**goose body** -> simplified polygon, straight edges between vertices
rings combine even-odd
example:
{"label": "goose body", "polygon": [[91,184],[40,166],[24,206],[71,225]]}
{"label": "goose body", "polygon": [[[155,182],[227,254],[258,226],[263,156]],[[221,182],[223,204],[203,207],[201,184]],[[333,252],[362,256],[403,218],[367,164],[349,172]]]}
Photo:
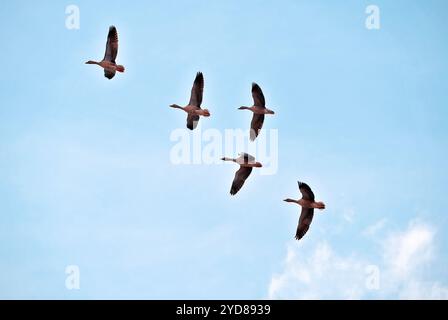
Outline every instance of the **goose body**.
{"label": "goose body", "polygon": [[125,70],[124,66],[116,64],[116,59],[118,52],[118,34],[117,30],[115,26],[111,26],[109,29],[106,47],[105,55],[102,61],[97,62],[92,60],[87,61],[86,64],[94,64],[99,66],[104,69],[104,74],[106,78],[111,79],[115,76],[116,72],[124,72]]}
{"label": "goose body", "polygon": [[187,113],[187,129],[193,130],[196,128],[200,118],[200,116],[209,117],[210,113],[208,109],[201,109],[202,99],[203,99],[204,79],[202,72],[198,72],[195,79],[191,92],[190,100],[188,104],[184,107],[174,104],[170,105],[170,107],[183,110]]}
{"label": "goose body", "polygon": [[310,187],[306,183],[298,182],[299,190],[302,194],[302,198],[298,200],[290,199],[289,198],[284,200],[285,202],[296,203],[302,207],[301,213],[295,237],[298,240],[302,239],[309,229],[309,228],[314,216],[314,209],[318,209],[321,210],[325,209],[325,204],[322,202],[316,202],[314,194]]}
{"label": "goose body", "polygon": [[272,115],[276,113],[266,107],[265,98],[263,93],[261,89],[258,84],[254,83],[252,85],[252,96],[254,101],[254,105],[250,107],[244,106],[240,107],[239,110],[249,110],[253,112],[253,115],[251,123],[250,138],[253,142],[259,134],[263,126],[265,115]]}
{"label": "goose body", "polygon": [[239,164],[240,168],[235,174],[234,180],[233,180],[230,192],[231,195],[234,195],[240,190],[251,173],[253,168],[259,168],[263,166],[260,162],[256,162],[254,157],[246,153],[242,153],[238,158],[229,158],[225,157],[220,160],[226,161],[230,161]]}

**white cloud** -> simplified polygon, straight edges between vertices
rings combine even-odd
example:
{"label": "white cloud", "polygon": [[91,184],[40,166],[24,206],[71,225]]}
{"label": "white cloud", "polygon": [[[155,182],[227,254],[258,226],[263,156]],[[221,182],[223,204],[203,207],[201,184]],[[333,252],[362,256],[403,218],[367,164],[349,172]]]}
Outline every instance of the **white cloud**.
{"label": "white cloud", "polygon": [[373,224],[369,226],[363,231],[363,235],[368,236],[373,236],[377,234],[381,229],[383,229],[387,222],[387,218],[383,218]]}
{"label": "white cloud", "polygon": [[343,217],[346,222],[352,223],[354,219],[355,215],[355,210],[352,208],[347,208],[343,210]]}
{"label": "white cloud", "polygon": [[448,288],[447,288],[436,282],[426,282],[422,281],[410,280],[406,285],[400,292],[398,298],[403,299],[411,300],[422,299],[448,299]]}
{"label": "white cloud", "polygon": [[384,259],[386,264],[395,275],[401,277],[406,277],[414,271],[421,265],[430,261],[432,257],[433,249],[433,239],[436,232],[430,227],[416,220],[411,222],[407,230],[403,232],[394,233],[389,236],[384,243],[384,249],[385,255]]}
{"label": "white cloud", "polygon": [[288,244],[288,251],[285,263],[285,269],[282,273],[273,276],[269,290],[269,299],[330,299],[337,295],[346,299],[358,298],[363,289],[364,269],[365,264],[352,257],[341,257],[336,254],[328,243],[324,242],[319,242],[315,249],[311,251],[298,247],[296,242]]}
{"label": "white cloud", "polygon": [[289,243],[287,247],[287,256],[284,263],[284,269],[281,273],[273,275],[269,288],[268,298],[273,299],[373,299],[377,298],[406,299],[448,299],[448,288],[436,281],[429,281],[424,278],[432,275],[425,274],[425,267],[433,260],[435,229],[414,219],[404,231],[392,232],[378,246],[383,249],[383,254],[378,258],[379,286],[376,290],[368,286],[368,279],[373,275],[369,271],[369,262],[361,256],[365,253],[354,253],[347,256],[339,254],[326,242],[320,242],[312,247],[306,241]]}

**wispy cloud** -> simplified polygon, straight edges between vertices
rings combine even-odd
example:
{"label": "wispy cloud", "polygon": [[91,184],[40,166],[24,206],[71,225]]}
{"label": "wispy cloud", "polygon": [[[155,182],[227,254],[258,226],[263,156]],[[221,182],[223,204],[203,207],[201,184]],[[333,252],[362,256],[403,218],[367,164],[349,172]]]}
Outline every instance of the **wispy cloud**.
{"label": "wispy cloud", "polygon": [[[356,252],[346,255],[337,253],[327,242],[321,241],[311,248],[304,242],[299,245],[295,243],[288,244],[287,251],[287,256],[284,263],[284,270],[280,273],[273,276],[270,283],[268,297],[272,299],[373,299],[377,298],[396,299],[448,299],[448,288],[443,284],[427,279],[431,275],[425,273],[425,267],[434,260],[434,241],[436,232],[434,228],[417,220],[412,220],[405,230],[389,233],[379,246],[383,250],[383,254],[378,258],[379,263],[371,263],[364,257],[362,252]],[[372,275],[369,271],[371,265],[375,265],[379,271],[379,288],[370,288],[367,281]],[[381,222],[371,228],[372,233],[381,226],[385,223]]]}
{"label": "wispy cloud", "polygon": [[343,216],[344,220],[350,223],[352,223],[354,219],[355,215],[355,211],[352,207],[344,209],[343,214]]}
{"label": "wispy cloud", "polygon": [[285,268],[283,272],[272,277],[269,289],[269,298],[274,299],[330,299],[337,296],[347,299],[351,299],[360,298],[363,292],[364,264],[363,262],[354,257],[343,257],[334,252],[330,245],[325,242],[319,242],[313,250],[298,247],[296,242],[288,244],[287,255],[285,262]]}
{"label": "wispy cloud", "polygon": [[433,228],[416,220],[411,221],[407,230],[390,234],[384,242],[384,262],[390,271],[394,273],[395,276],[404,278],[410,275],[421,266],[431,260],[433,253],[433,243],[435,232]]}
{"label": "wispy cloud", "polygon": [[383,229],[387,222],[387,220],[386,218],[382,218],[373,224],[369,226],[363,231],[363,235],[368,236],[373,236],[377,234],[381,229]]}

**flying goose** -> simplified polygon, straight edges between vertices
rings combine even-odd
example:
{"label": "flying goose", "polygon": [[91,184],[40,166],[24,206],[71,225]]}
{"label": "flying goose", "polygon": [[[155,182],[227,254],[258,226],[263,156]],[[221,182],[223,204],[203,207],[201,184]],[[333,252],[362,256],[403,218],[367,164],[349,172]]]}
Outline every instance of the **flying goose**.
{"label": "flying goose", "polygon": [[271,114],[271,115],[275,114],[274,111],[267,109],[265,105],[265,99],[262,91],[258,84],[252,82],[252,94],[254,102],[254,105],[250,107],[243,106],[237,109],[242,110],[249,110],[253,112],[253,117],[251,122],[250,139],[252,141],[254,141],[262,128],[265,116],[265,114]]}
{"label": "flying goose", "polygon": [[235,158],[228,158],[224,157],[220,160],[234,162],[240,165],[240,169],[236,173],[231,187],[230,194],[235,195],[241,188],[251,173],[254,166],[258,168],[262,167],[262,163],[256,162],[254,157],[246,153],[241,153],[238,158],[234,159]]}
{"label": "flying goose", "polygon": [[178,106],[180,105],[174,104],[170,105],[170,107],[179,109],[183,110],[188,113],[187,120],[187,129],[193,130],[196,128],[199,121],[200,116],[209,117],[211,113],[206,109],[201,109],[201,105],[203,97],[204,82],[204,78],[202,72],[198,72],[194,81],[193,87],[192,87],[190,100],[188,105],[184,107]]}
{"label": "flying goose", "polygon": [[98,62],[90,60],[85,63],[88,64],[95,64],[101,66],[104,70],[104,76],[110,80],[115,76],[117,70],[119,72],[124,72],[125,70],[124,66],[116,64],[116,59],[118,51],[118,35],[117,30],[115,26],[110,26],[108,36],[106,47],[105,55],[102,61]]}
{"label": "flying goose", "polygon": [[302,208],[297,229],[295,239],[299,240],[306,234],[309,228],[313,218],[315,208],[321,210],[325,209],[325,204],[322,202],[316,202],[314,194],[310,187],[306,183],[298,182],[300,193],[301,191],[302,197],[300,200],[286,199],[283,201],[295,203],[301,206]]}

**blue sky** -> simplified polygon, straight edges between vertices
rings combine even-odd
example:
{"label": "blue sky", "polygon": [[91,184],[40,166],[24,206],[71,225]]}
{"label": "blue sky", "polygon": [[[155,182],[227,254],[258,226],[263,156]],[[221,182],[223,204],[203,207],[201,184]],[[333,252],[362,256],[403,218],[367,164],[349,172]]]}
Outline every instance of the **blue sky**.
{"label": "blue sky", "polygon": [[[426,1],[157,1],[133,3],[110,1],[2,1],[0,5],[0,35],[3,40],[0,56],[2,63],[0,121],[0,298],[122,299],[155,299],[374,298],[448,298],[447,218],[444,200],[448,175],[445,162],[448,155],[447,80],[446,1]],[[276,175],[253,174],[235,198],[228,194],[235,167],[230,165],[173,165],[170,161],[171,131],[185,126],[185,115],[167,105],[187,103],[194,74],[200,70],[205,76],[204,104],[212,113],[212,118],[201,120],[202,129],[248,128],[250,115],[235,108],[251,103],[250,82],[259,83],[276,115],[267,119],[264,128],[279,130],[279,168]],[[298,197],[297,180],[307,181],[328,209],[315,217],[310,231],[301,243],[293,240],[300,209],[280,201],[286,197]],[[83,65],[88,59],[102,59],[108,26],[113,24],[118,28],[120,43],[118,62],[126,66],[126,72],[108,81],[97,67]],[[367,265],[377,265],[381,273],[381,287],[372,291],[364,287],[364,272]],[[365,29],[366,7],[372,3],[380,8],[381,30]],[[80,8],[80,30],[67,30],[65,8],[72,3]],[[66,290],[66,265],[77,265],[80,269],[80,290]]]}

